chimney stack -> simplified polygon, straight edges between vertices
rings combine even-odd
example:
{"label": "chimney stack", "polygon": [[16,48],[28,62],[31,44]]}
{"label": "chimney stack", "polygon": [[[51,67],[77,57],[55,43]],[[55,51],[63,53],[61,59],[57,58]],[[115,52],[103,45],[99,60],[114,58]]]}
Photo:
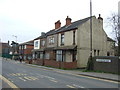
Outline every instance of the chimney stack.
{"label": "chimney stack", "polygon": [[101,14],[100,13],[98,19],[104,20],[103,19],[103,17],[102,19]]}
{"label": "chimney stack", "polygon": [[73,20],[67,16],[66,21],[66,26],[71,24],[71,20]]}
{"label": "chimney stack", "polygon": [[57,29],[61,27],[61,23],[59,19],[56,23],[55,21],[55,29]]}

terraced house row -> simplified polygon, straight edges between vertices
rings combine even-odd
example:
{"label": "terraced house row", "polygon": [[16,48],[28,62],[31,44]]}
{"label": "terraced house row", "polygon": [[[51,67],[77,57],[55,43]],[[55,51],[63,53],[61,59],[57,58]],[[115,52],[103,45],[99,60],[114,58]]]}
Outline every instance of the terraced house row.
{"label": "terraced house row", "polygon": [[103,19],[99,14],[99,17],[97,19],[95,16],[89,17],[73,22],[72,23],[72,19],[67,16],[65,25],[61,27],[61,23],[59,19],[56,23],[55,21],[55,27],[54,29],[47,32],[46,33],[42,32],[40,36],[34,39],[34,49],[32,50],[32,54],[33,62],[31,63],[42,65],[55,67],[62,68],[79,68],[86,67],[87,65],[88,59],[90,55],[90,18],[92,18],[92,52],[93,56],[113,56],[114,54],[115,41],[108,37],[103,28]]}

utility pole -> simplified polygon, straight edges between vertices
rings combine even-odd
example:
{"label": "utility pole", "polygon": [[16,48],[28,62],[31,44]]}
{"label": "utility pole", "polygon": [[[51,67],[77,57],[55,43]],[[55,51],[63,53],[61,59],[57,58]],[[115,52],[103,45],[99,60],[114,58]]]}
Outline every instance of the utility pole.
{"label": "utility pole", "polygon": [[92,0],[90,0],[90,56],[88,60],[88,64],[87,69],[89,70],[93,70],[93,66],[92,57]]}
{"label": "utility pole", "polygon": [[118,56],[120,56],[120,0],[118,3]]}
{"label": "utility pole", "polygon": [[90,0],[90,57],[92,57],[92,0]]}

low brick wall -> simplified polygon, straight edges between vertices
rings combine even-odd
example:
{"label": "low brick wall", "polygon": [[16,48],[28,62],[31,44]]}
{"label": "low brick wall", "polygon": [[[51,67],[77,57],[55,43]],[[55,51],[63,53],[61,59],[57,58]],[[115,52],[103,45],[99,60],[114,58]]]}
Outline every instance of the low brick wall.
{"label": "low brick wall", "polygon": [[43,61],[39,59],[35,59],[37,60],[32,60],[33,65],[34,64],[41,65],[43,64]]}
{"label": "low brick wall", "polygon": [[119,66],[120,68],[119,64],[120,66],[120,61],[118,57],[104,56],[97,56],[99,57],[94,57],[93,60],[93,67],[95,68],[92,68],[96,71],[101,71],[105,72],[118,73],[119,72],[120,74],[120,71]]}
{"label": "low brick wall", "polygon": [[[44,60],[44,66],[49,66],[57,68],[61,68],[72,69],[77,68],[77,62],[76,61],[74,62],[61,62],[53,60]],[[33,65],[34,64],[43,65],[43,60],[37,59],[36,60],[32,60]]]}
{"label": "low brick wall", "polygon": [[52,60],[45,60],[45,66],[50,66],[54,67],[59,68],[59,62]]}
{"label": "low brick wall", "polygon": [[77,62],[62,62],[51,60],[45,60],[45,66],[50,66],[58,68],[63,68],[70,69],[77,68]]}

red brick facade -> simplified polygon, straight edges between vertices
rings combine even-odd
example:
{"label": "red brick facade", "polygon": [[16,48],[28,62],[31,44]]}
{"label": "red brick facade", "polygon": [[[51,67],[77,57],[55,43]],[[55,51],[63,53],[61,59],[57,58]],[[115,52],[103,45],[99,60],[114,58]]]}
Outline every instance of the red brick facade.
{"label": "red brick facade", "polygon": [[[77,62],[76,61],[72,62],[63,62],[51,60],[44,60],[44,66],[49,66],[57,68],[61,68],[70,69],[77,68]],[[37,59],[35,61],[34,59],[32,63],[34,64],[43,65],[43,60]]]}

